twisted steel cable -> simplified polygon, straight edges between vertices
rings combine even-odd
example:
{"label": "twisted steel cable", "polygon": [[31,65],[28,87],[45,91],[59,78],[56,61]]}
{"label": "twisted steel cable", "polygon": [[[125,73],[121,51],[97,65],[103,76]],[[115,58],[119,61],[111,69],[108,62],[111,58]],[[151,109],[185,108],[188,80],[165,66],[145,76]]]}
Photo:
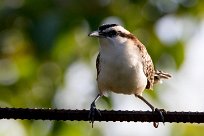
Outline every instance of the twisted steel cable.
{"label": "twisted steel cable", "polygon": [[[39,120],[62,120],[64,121],[68,120],[73,121],[89,121],[88,114],[89,114],[89,110],[73,110],[67,109],[69,110],[61,109],[40,109],[20,108],[0,108],[0,119],[18,119]],[[150,111],[112,111],[102,110],[101,112],[101,116],[97,115],[96,114],[95,121],[114,121],[112,122],[118,121],[122,122],[124,121],[131,122],[129,121],[140,122],[161,122],[160,118],[157,114]],[[181,123],[179,122],[186,123],[204,123],[204,112],[175,112],[167,111],[164,115],[165,122],[170,122],[170,123],[174,122]]]}

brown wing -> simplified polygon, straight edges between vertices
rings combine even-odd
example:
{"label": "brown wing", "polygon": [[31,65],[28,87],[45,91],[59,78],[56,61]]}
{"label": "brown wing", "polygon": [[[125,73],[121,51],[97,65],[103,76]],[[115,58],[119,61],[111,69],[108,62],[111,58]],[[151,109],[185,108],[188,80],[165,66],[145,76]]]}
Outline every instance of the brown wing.
{"label": "brown wing", "polygon": [[150,89],[153,90],[154,78],[155,71],[154,70],[154,66],[152,60],[147,51],[144,45],[136,38],[135,39],[135,40],[137,44],[136,44],[139,49],[141,53],[142,59],[143,69],[145,74],[147,78],[147,82],[146,89]]}
{"label": "brown wing", "polygon": [[155,71],[154,70],[154,66],[152,61],[148,53],[147,52],[146,57],[143,57],[144,62],[143,60],[143,62],[144,72],[147,78],[147,82],[146,89],[148,89],[153,90],[154,78]]}
{"label": "brown wing", "polygon": [[98,80],[98,76],[100,72],[100,53],[99,53],[96,60],[96,64],[97,74],[97,78]]}

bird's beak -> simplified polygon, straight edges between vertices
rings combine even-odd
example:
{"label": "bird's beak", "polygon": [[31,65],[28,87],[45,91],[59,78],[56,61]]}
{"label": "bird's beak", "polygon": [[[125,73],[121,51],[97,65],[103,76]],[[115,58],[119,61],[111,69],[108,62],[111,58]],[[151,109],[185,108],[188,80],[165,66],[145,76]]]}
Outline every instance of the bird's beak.
{"label": "bird's beak", "polygon": [[98,31],[94,31],[90,33],[89,32],[88,36],[93,37],[100,37],[99,32]]}

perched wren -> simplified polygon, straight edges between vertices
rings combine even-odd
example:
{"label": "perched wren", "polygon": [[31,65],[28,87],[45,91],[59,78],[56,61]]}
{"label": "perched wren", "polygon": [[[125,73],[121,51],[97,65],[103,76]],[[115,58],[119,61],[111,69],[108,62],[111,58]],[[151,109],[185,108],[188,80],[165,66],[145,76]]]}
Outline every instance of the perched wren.
{"label": "perched wren", "polygon": [[[94,116],[96,113],[100,114],[100,111],[96,109],[95,102],[103,95],[105,91],[111,91],[116,93],[120,93],[129,95],[133,94],[137,97],[143,101],[151,108],[152,112],[158,112],[158,113],[164,122],[164,118],[161,111],[149,103],[142,95],[143,91],[146,89],[152,90],[154,84],[164,79],[168,79],[172,76],[159,70],[155,70],[152,60],[145,47],[137,38],[137,37],[121,26],[117,24],[104,24],[98,28],[98,30],[90,33],[89,36],[93,37],[97,37],[99,39],[100,47],[99,53],[97,57],[96,63],[97,73],[97,81],[98,85],[99,93],[92,103],[90,110],[89,117],[93,125],[94,120]],[[159,124],[154,122],[154,126],[157,127]]]}

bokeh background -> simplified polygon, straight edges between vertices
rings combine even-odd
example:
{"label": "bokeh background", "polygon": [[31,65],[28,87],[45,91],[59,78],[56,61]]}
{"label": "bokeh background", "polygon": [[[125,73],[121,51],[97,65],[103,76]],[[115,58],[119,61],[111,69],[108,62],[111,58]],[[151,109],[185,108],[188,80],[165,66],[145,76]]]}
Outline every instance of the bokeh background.
{"label": "bokeh background", "polygon": [[[204,60],[204,1],[200,0],[0,0],[0,107],[44,108],[85,109],[89,109],[90,104],[97,94],[95,61],[99,48],[97,39],[92,39],[87,36],[89,32],[96,30],[99,25],[106,23],[117,23],[122,25],[137,36],[146,46],[157,68],[170,72],[173,76],[172,80],[165,81],[163,84],[155,86],[155,91],[145,91],[144,96],[157,107],[172,111],[203,111],[204,107],[203,101],[204,99]],[[86,122],[54,121],[0,120],[0,136],[7,136],[92,136],[96,135],[101,136],[111,136],[115,135],[120,136],[151,135],[156,136],[200,136],[204,134],[204,125],[200,124],[169,124],[171,123],[160,124],[159,128],[155,129],[151,123],[129,122],[131,123],[119,122],[95,122],[93,130],[90,123]],[[133,96],[128,96],[110,93],[107,97],[100,99],[97,103],[98,108],[102,109],[127,110],[150,110],[145,104]]]}

